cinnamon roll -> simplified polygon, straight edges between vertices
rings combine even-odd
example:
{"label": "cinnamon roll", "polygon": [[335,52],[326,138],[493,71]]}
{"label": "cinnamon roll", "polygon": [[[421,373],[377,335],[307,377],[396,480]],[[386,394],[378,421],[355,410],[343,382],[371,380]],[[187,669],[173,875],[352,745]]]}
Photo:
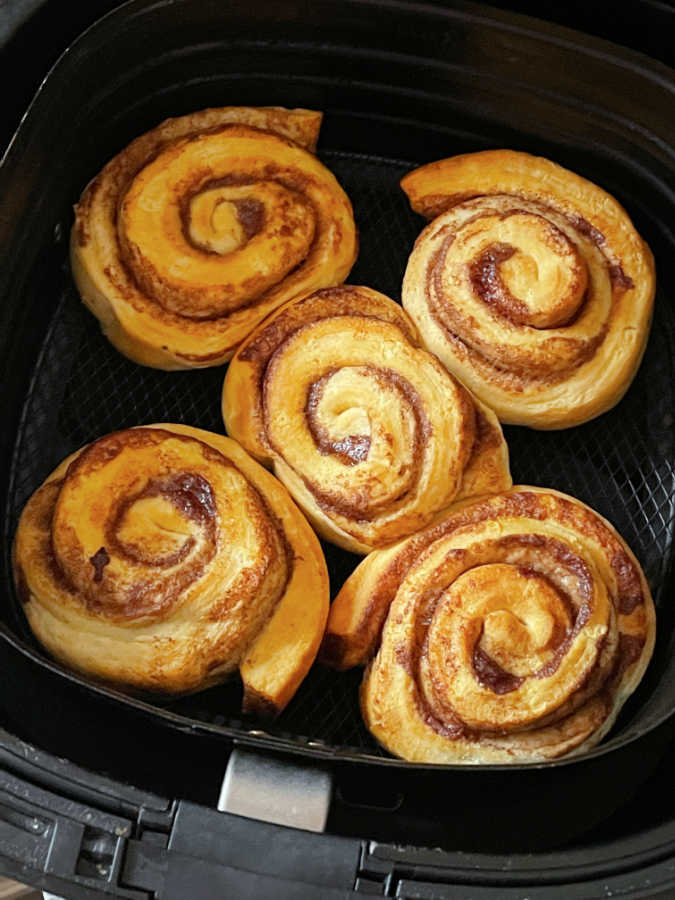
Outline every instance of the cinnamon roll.
{"label": "cinnamon roll", "polygon": [[419,236],[409,260],[403,283],[403,304],[419,328],[426,346],[506,423],[526,425],[540,429],[558,429],[583,423],[614,406],[627,390],[640,364],[650,329],[655,285],[653,257],[619,202],[593,183],[547,160],[516,151],[495,150],[458,156],[425,165],[403,177],[401,184],[414,210],[432,220]]}
{"label": "cinnamon roll", "polygon": [[85,304],[97,316],[107,337],[120,351],[138,363],[163,369],[185,369],[218,365],[229,359],[237,346],[266,315],[290,299],[320,287],[342,283],[357,255],[357,237],[350,201],[330,171],[314,155],[322,114],[300,109],[229,107],[207,110],[166,121],[134,141],[111,160],[85,190],[76,208],[76,219],[71,235],[71,262],[74,279]]}
{"label": "cinnamon roll", "polygon": [[441,763],[517,763],[539,761],[585,751],[602,740],[643,675],[654,646],[655,612],[646,578],[630,549],[609,523],[576,499],[555,491],[519,486],[504,493],[461,503],[447,518],[389,549],[369,555],[352,574],[333,603],[321,653],[322,660],[341,668],[370,661],[361,688],[361,712],[370,731],[391,752],[410,761]]}
{"label": "cinnamon roll", "polygon": [[163,423],[121,431],[100,438],[63,461],[32,496],[22,513],[13,547],[16,584],[26,617],[36,637],[54,657],[73,669],[121,686],[174,693],[196,691],[214,684],[238,668],[244,685],[244,711],[273,715],[285,706],[314,662],[328,612],[328,578],[324,559],[317,539],[283,487],[232,440],[197,428]]}
{"label": "cinnamon roll", "polygon": [[439,512],[460,497],[503,490],[511,485],[506,447],[497,418],[446,371],[437,359],[420,347],[416,329],[402,308],[375,290],[351,285],[321,290],[288,305],[266,320],[241,347],[228,368],[223,391],[223,413],[227,431],[258,459],[270,465],[323,537],[353,552],[365,553],[393,542],[427,525]]}

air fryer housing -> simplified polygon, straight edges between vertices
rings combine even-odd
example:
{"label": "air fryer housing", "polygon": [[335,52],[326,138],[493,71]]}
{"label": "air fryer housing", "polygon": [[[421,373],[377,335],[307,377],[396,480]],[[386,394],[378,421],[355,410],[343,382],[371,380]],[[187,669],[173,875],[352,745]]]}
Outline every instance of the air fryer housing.
{"label": "air fryer housing", "polygon": [[[6,415],[0,445],[3,460],[4,554],[1,652],[6,679],[0,698],[7,728],[1,737],[4,768],[0,804],[0,855],[5,873],[69,897],[358,896],[365,893],[405,897],[591,897],[608,888],[628,895],[669,882],[675,826],[664,803],[651,803],[669,781],[674,691],[669,594],[672,587],[672,416],[673,281],[672,260],[675,168],[671,71],[657,62],[601,41],[508,13],[464,3],[425,5],[405,2],[233,3],[131,0],[78,39],[50,73],[17,132],[0,169],[3,202],[0,331],[6,375]],[[108,429],[155,420],[183,420],[216,430],[221,369],[181,376],[142,369],[114,354],[76,298],[65,262],[72,205],[84,184],[114,152],[165,116],[233,100],[237,102],[314,106],[327,112],[319,150],[355,199],[362,237],[361,257],[353,278],[396,295],[406,254],[420,226],[394,184],[415,163],[486,146],[511,146],[546,154],[600,182],[619,196],[654,249],[659,271],[657,322],[643,373],[622,407],[585,431],[551,437],[511,428],[508,433],[515,478],[571,490],[614,520],[647,564],[659,608],[659,646],[644,685],[605,744],[582,759],[516,769],[413,766],[389,759],[370,743],[353,702],[360,675],[314,671],[297,701],[277,725],[261,727],[238,716],[236,684],[163,706],[85,683],[48,659],[26,630],[9,578],[8,550],[20,505],[64,454]],[[316,774],[331,786],[326,834],[314,834],[216,811],[222,774],[237,759],[253,767],[270,798],[289,779],[304,784],[300,807],[316,789]],[[36,19],[62,33],[86,23],[49,3]],[[13,42],[6,52],[17,76],[34,80],[36,59],[20,57]],[[332,579],[337,585],[355,561],[328,548]],[[276,780],[262,776],[270,759],[278,763]],[[625,413],[641,416],[637,436]],[[30,21],[16,37],[31,37]]]}

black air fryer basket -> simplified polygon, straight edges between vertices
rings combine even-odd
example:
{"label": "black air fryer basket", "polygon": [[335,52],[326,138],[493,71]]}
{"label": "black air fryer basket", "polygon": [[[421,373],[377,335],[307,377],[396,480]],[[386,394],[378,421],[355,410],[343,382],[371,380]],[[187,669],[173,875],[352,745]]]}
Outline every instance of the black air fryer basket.
{"label": "black air fryer basket", "polygon": [[[669,810],[675,680],[673,617],[675,270],[675,75],[666,66],[615,45],[516,15],[466,3],[424,4],[400,0],[324,0],[320,3],[195,0],[131,0],[90,27],[64,53],[41,86],[0,165],[0,204],[0,340],[5,371],[2,453],[3,540],[1,562],[0,649],[4,678],[0,704],[8,731],[0,731],[0,871],[67,897],[122,896],[132,898],[298,897],[547,898],[638,896],[675,885],[675,810]],[[221,432],[220,391],[225,368],[171,374],[137,366],[112,349],[76,295],[66,259],[72,207],[84,185],[113,154],[164,118],[215,105],[276,105],[324,110],[319,154],[352,198],[362,243],[350,280],[398,298],[406,260],[421,225],[398,186],[399,177],[422,162],[489,147],[509,147],[544,155],[600,184],[619,199],[655,252],[658,280],[655,321],[644,361],[627,395],[616,408],[582,427],[551,433],[505,428],[515,482],[554,487],[584,500],[618,526],[646,570],[658,609],[657,645],[648,673],[605,742],[583,757],[540,765],[467,767],[414,765],[391,758],[378,747],[361,723],[356,696],[361,672],[334,673],[316,664],[285,712],[271,725],[240,716],[241,688],[235,681],[176,701],[130,697],[72,674],[50,659],[31,636],[12,585],[9,549],[20,511],[31,493],[64,456],[105,432],[150,422],[175,421]],[[334,595],[358,558],[325,544]]]}

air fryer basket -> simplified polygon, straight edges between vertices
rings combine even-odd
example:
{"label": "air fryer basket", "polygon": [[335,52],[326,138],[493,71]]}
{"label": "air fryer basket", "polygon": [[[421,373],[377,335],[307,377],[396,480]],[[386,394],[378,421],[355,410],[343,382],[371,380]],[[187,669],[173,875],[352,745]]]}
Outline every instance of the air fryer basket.
{"label": "air fryer basket", "polygon": [[[673,395],[671,363],[675,348],[675,312],[661,292],[657,299],[654,329],[641,369],[626,398],[613,411],[584,426],[554,433],[507,427],[514,482],[552,486],[582,499],[613,521],[644,565],[659,609],[663,604],[665,578],[672,551],[673,529],[672,491]],[[13,458],[7,535],[11,535],[27,497],[64,456],[99,436],[118,429],[159,421],[175,421],[221,432],[220,394],[225,367],[185,373],[162,372],[136,365],[117,352],[102,335],[95,320],[80,303],[64,261],[63,284],[24,405]],[[144,699],[161,714],[170,712],[211,729],[253,730],[302,744],[325,745],[339,753],[384,755],[362,724],[356,695],[362,672],[336,673],[317,664],[286,711],[272,725],[240,720],[241,691],[237,681],[171,702]],[[411,212],[397,181],[415,162],[326,149],[320,154],[353,199],[362,246],[350,282],[370,285],[397,299],[407,258],[423,220]],[[360,558],[324,542],[333,596]],[[652,677],[633,700],[633,713],[614,734],[619,741],[628,729],[641,731],[644,706],[656,684]],[[15,599],[10,611],[12,629],[36,652],[41,653]],[[446,141],[448,155],[485,144],[449,134]]]}
{"label": "air fryer basket", "polygon": [[[101,335],[96,320],[80,305],[68,271],[67,244],[73,205],[85,184],[115,152],[163,118],[214,105],[245,104],[305,106],[326,112],[318,153],[352,198],[361,238],[361,255],[348,281],[371,285],[398,300],[407,256],[424,222],[410,211],[397,179],[419,163],[462,152],[503,145],[545,155],[597,182],[619,198],[656,254],[658,278],[655,320],[644,362],[628,394],[614,410],[579,428],[553,433],[506,428],[514,481],[563,489],[589,504],[615,524],[641,560],[654,591],[659,620],[656,651],[646,677],[605,743],[582,759],[528,767],[532,795],[543,782],[534,773],[558,771],[561,792],[566,771],[607,772],[608,785],[620,759],[636,759],[635,740],[654,731],[675,709],[675,659],[670,598],[675,521],[673,447],[675,435],[672,364],[675,347],[673,192],[675,153],[667,70],[627,52],[619,56],[599,42],[572,42],[567,32],[527,29],[468,4],[445,10],[411,3],[357,2],[255,4],[229,3],[131,1],[88,31],[61,60],[43,86],[4,161],[0,185],[10,215],[0,231],[5,271],[0,274],[0,338],[11,379],[6,385],[7,427],[2,435],[4,519],[0,634],[34,663],[76,682],[84,681],[51,661],[31,636],[11,584],[9,549],[20,510],[32,491],[64,456],[107,431],[155,421],[179,421],[220,432],[220,391],[225,368],[170,374],[137,366],[118,354]],[[454,769],[414,766],[386,757],[362,726],[356,695],[361,672],[336,673],[316,665],[283,715],[272,725],[242,719],[237,682],[173,701],[127,696],[94,684],[87,689],[171,726],[261,748],[325,760],[357,782],[394,769],[434,792],[437,778]],[[358,558],[325,544],[334,595]],[[479,778],[510,787],[517,772],[488,767],[464,776],[469,794]],[[583,82],[569,75],[572,65],[585,67]]]}

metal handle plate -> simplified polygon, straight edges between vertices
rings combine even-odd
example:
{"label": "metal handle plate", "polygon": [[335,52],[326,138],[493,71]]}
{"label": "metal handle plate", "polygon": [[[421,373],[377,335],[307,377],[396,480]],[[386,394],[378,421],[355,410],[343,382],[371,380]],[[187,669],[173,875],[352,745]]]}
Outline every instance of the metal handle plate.
{"label": "metal handle plate", "polygon": [[221,789],[217,810],[268,822],[316,832],[324,831],[330,805],[332,790],[332,778],[330,773],[319,766],[302,765],[283,759],[235,748],[230,756]]}

